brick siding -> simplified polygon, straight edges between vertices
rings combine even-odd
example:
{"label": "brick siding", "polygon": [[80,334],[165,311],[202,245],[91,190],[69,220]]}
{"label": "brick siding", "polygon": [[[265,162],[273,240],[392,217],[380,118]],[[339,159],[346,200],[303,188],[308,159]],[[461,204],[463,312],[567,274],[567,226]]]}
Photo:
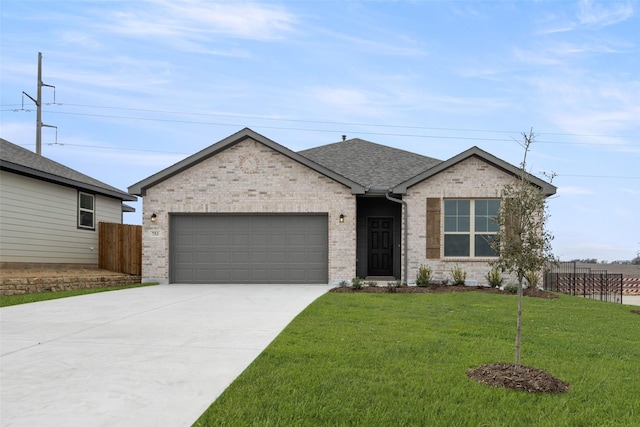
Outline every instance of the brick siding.
{"label": "brick siding", "polygon": [[[410,282],[415,279],[420,265],[427,265],[432,268],[436,280],[444,280],[450,277],[450,271],[457,264],[467,272],[467,280],[475,280],[480,284],[488,284],[485,275],[490,269],[489,262],[491,258],[444,258],[442,243],[440,249],[440,259],[426,259],[426,234],[427,198],[438,198],[442,200],[448,198],[476,199],[481,198],[489,198],[498,199],[501,195],[501,190],[507,183],[515,182],[516,178],[484,161],[478,157],[473,156],[460,162],[432,177],[409,188],[403,199],[407,202],[409,221],[408,235],[409,245],[408,276]],[[440,236],[443,237],[443,225],[444,221],[442,216],[440,231]],[[508,282],[515,282],[515,278],[505,276]]]}
{"label": "brick siding", "polygon": [[[356,238],[355,228],[356,210],[356,199],[349,188],[251,139],[246,139],[170,178],[148,189],[143,203],[143,240],[142,273],[143,281],[169,282],[168,213],[328,213],[329,253],[329,280],[332,284],[355,276]],[[149,220],[153,212],[158,216],[154,224]],[[340,213],[345,215],[344,223],[339,222]]]}

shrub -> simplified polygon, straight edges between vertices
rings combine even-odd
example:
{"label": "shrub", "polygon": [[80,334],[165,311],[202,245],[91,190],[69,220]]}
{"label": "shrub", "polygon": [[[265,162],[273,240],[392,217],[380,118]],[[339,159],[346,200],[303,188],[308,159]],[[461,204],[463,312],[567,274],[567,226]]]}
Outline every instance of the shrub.
{"label": "shrub", "polygon": [[367,284],[366,285],[370,287],[377,287],[378,285],[376,281],[369,281],[365,283]]}
{"label": "shrub", "polygon": [[364,283],[363,279],[362,279],[358,277],[354,277],[351,282],[352,286],[352,287],[354,290],[358,290],[362,289]]}
{"label": "shrub", "polygon": [[503,283],[504,280],[501,275],[501,271],[496,267],[492,267],[492,268],[485,276],[488,282],[491,287],[500,287]]}
{"label": "shrub", "polygon": [[528,285],[530,287],[536,289],[539,282],[539,277],[537,273],[533,271],[530,271],[525,274],[525,278]]}
{"label": "shrub", "polygon": [[452,282],[453,280],[454,285],[464,285],[466,279],[467,273],[460,267],[456,264],[451,270]]}
{"label": "shrub", "polygon": [[429,285],[431,281],[432,277],[432,273],[433,271],[429,266],[421,265],[418,271],[418,274],[416,278],[416,285],[420,287],[425,287]]}
{"label": "shrub", "polygon": [[395,280],[397,281],[392,281],[387,283],[387,288],[388,292],[393,293],[395,293],[397,289],[397,288],[401,286],[401,281],[399,280]]}
{"label": "shrub", "polygon": [[340,281],[338,286],[341,287],[348,287],[349,285],[349,283],[347,281],[343,280],[341,281]]}
{"label": "shrub", "polygon": [[516,284],[509,284],[504,287],[504,291],[509,293],[513,293],[514,294],[518,292],[518,285]]}

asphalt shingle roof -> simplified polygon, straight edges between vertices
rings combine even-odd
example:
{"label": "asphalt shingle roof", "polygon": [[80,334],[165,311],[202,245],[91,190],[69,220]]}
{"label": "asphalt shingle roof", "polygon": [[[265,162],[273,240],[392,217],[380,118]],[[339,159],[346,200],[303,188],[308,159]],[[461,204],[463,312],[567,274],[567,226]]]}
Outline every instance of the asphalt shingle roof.
{"label": "asphalt shingle roof", "polygon": [[391,188],[443,162],[437,159],[355,138],[340,142],[300,151],[299,154],[363,186],[373,188]]}
{"label": "asphalt shingle roof", "polygon": [[138,199],[118,189],[100,181],[83,174],[68,167],[12,143],[4,139],[0,138],[0,163],[1,169],[15,172],[60,184],[88,190],[118,198],[123,200],[134,201]]}

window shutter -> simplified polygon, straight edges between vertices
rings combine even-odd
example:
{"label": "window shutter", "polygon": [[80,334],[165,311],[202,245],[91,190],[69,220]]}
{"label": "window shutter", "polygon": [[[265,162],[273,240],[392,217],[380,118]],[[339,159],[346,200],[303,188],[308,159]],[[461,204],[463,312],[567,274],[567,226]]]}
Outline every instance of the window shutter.
{"label": "window shutter", "polygon": [[440,249],[441,243],[441,198],[427,198],[426,243],[426,259],[439,259],[441,251]]}

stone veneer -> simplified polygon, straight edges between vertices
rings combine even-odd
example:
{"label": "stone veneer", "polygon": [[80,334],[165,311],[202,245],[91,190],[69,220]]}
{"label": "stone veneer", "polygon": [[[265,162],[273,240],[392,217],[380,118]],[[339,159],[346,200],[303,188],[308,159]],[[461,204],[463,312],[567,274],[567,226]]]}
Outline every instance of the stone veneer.
{"label": "stone veneer", "polygon": [[[490,269],[488,262],[493,258],[445,258],[443,248],[444,219],[442,216],[440,231],[441,238],[440,259],[426,259],[426,198],[439,198],[443,200],[447,198],[473,199],[488,198],[500,198],[502,189],[507,183],[516,182],[516,178],[512,175],[497,168],[478,157],[474,156],[464,160],[441,172],[409,188],[403,199],[407,204],[409,226],[408,231],[409,249],[408,274],[410,281],[415,279],[419,267],[424,264],[432,268],[435,280],[444,280],[450,278],[450,270],[457,264],[467,272],[467,280],[476,280],[478,284],[488,284],[485,276]],[[515,278],[504,275],[506,283],[511,282],[515,283]]]}
{"label": "stone veneer", "polygon": [[29,294],[70,290],[87,289],[122,286],[125,287],[129,285],[141,283],[141,276],[118,275],[76,276],[75,275],[62,277],[42,277],[38,276],[30,277],[4,277],[0,278],[0,295],[4,296],[24,294]]}
{"label": "stone veneer", "polygon": [[[252,139],[246,139],[146,190],[143,206],[143,240],[142,273],[143,281],[156,281],[167,284],[169,276],[169,257],[168,226],[170,213],[328,213],[329,255],[329,282],[333,284],[355,277],[356,251],[356,199],[349,188],[319,173]],[[149,221],[153,212],[158,216],[156,222]],[[340,213],[345,215],[345,222],[339,223]]]}

